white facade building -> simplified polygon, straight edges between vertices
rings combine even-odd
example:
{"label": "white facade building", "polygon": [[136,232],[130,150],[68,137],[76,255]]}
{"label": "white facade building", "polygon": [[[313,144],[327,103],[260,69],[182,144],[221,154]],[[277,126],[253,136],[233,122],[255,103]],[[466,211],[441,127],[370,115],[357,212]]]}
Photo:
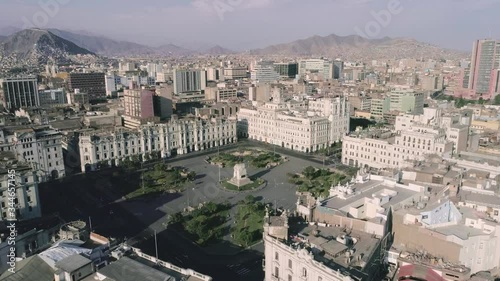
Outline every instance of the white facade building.
{"label": "white facade building", "polygon": [[366,166],[376,168],[395,168],[413,165],[412,160],[420,161],[424,160],[425,155],[436,154],[442,157],[450,157],[456,153],[466,151],[469,145],[469,135],[470,115],[466,112],[455,114],[443,114],[441,109],[433,108],[425,108],[422,115],[404,114],[396,117],[395,127],[394,131],[371,130],[353,133],[344,138],[343,149],[343,164],[361,167]]}
{"label": "white facade building", "polygon": [[282,102],[279,91],[275,91],[273,101],[253,108],[241,108],[238,114],[238,122],[239,134],[245,137],[256,140],[307,153],[316,151],[328,147],[334,143],[340,141],[349,130],[349,124],[350,120],[349,113],[350,107],[348,101],[344,98],[329,98],[319,99],[315,101],[294,101]]}
{"label": "white facade building", "polygon": [[198,151],[233,143],[237,141],[236,128],[236,120],[230,119],[214,118],[210,120],[197,119],[174,119],[165,124],[149,124],[140,126],[137,130],[118,130],[114,132],[92,132],[80,137],[79,147],[80,151],[81,165],[82,172],[95,170],[101,162],[106,162],[110,165],[119,165],[123,160],[128,159],[134,156],[142,156],[144,160],[146,155],[159,154],[162,158],[177,154],[184,154],[194,151]]}
{"label": "white facade building", "polygon": [[[38,186],[35,173],[32,168],[26,163],[17,161],[14,154],[11,152],[0,152],[0,156],[2,157],[2,162],[0,165],[0,200],[1,204],[0,221],[13,220],[30,220],[41,216],[41,210],[39,202]],[[15,196],[11,196],[12,188],[14,191]],[[8,210],[12,208],[13,210]]]}
{"label": "white facade building", "polygon": [[41,127],[39,128],[11,128],[0,130],[0,151],[10,151],[14,152],[19,160],[25,162],[30,163],[38,175],[38,180],[42,182],[52,179],[61,178],[65,176],[65,170],[62,143],[62,133],[48,127]]}

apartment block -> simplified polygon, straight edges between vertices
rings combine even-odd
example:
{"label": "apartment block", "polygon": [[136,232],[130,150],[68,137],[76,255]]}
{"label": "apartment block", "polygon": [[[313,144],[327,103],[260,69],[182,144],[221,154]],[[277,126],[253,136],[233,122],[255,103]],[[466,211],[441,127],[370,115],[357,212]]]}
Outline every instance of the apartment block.
{"label": "apartment block", "polygon": [[123,118],[124,120],[124,126],[128,128],[136,128],[141,125],[150,122],[160,121],[158,117],[155,117],[154,110],[154,92],[144,89],[140,89],[135,85],[130,89],[124,90],[124,108],[125,110]]}
{"label": "apartment block", "polygon": [[178,119],[174,118],[167,123],[163,124],[148,124],[139,126],[137,129],[129,130],[119,129],[113,132],[107,131],[97,131],[86,133],[80,137],[79,147],[82,172],[95,170],[101,162],[105,162],[110,165],[114,165],[118,166],[121,162],[134,156],[141,156],[144,160],[147,155],[151,155],[155,154],[163,158],[178,154],[184,154],[192,152],[225,145],[237,141],[236,128],[236,120],[225,118],[214,118],[206,120],[199,118]]}

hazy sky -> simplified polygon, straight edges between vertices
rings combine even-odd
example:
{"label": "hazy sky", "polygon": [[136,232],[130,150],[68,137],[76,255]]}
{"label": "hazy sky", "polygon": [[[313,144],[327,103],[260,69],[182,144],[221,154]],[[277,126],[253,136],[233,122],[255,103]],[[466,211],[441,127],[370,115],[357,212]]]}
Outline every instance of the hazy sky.
{"label": "hazy sky", "polygon": [[[409,37],[445,47],[464,50],[470,50],[474,40],[489,37],[500,39],[500,0],[148,0],[144,1],[114,0],[0,0],[0,27],[14,26],[19,27],[32,24],[42,28],[50,27],[76,31],[82,30],[116,39],[121,39],[151,45],[172,43],[190,47],[203,44],[218,45],[237,50],[248,49],[305,38],[314,35],[328,35],[334,33],[340,35],[363,34],[369,37]],[[49,9],[38,3],[52,3]],[[385,15],[378,18],[375,14]]]}

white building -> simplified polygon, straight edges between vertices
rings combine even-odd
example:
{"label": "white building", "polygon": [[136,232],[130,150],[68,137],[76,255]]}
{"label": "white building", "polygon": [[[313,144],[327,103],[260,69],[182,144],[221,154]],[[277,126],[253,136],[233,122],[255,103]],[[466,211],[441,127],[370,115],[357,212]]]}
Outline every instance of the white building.
{"label": "white building", "polygon": [[283,102],[279,90],[275,90],[273,97],[273,101],[253,108],[241,108],[238,114],[238,127],[240,135],[252,139],[307,153],[316,151],[330,146],[334,143],[340,141],[349,130],[349,102],[344,98],[329,98],[307,101],[296,101],[294,100]]}
{"label": "white building", "polygon": [[205,89],[206,85],[206,73],[204,70],[196,69],[174,69],[173,77],[174,93],[179,94],[189,92],[197,92]]}
{"label": "white building", "polygon": [[308,74],[318,74],[322,76],[324,80],[333,79],[334,77],[334,63],[327,60],[321,59],[308,59],[299,61],[299,75],[304,78]]}
{"label": "white building", "polygon": [[[0,221],[13,220],[30,220],[41,216],[41,209],[39,203],[38,185],[37,182],[36,175],[31,166],[23,162],[17,161],[15,155],[11,152],[0,152],[0,157],[2,157],[2,162],[0,162],[0,198],[1,204]],[[16,190],[14,191],[15,196],[12,196],[10,189]],[[10,212],[9,208],[13,208],[15,211]]]}
{"label": "white building", "polygon": [[88,133],[80,137],[80,141],[79,146],[82,172],[89,171],[97,169],[100,163],[105,162],[110,165],[119,165],[123,160],[128,159],[134,156],[140,156],[144,159],[153,154],[159,155],[162,158],[177,154],[184,154],[194,151],[198,151],[233,143],[237,141],[236,130],[236,120],[230,119],[214,118],[210,120],[196,119],[173,119],[165,124],[149,124],[140,126],[137,130],[127,130],[121,129],[114,132],[105,131]]}
{"label": "white building", "polygon": [[266,216],[264,222],[265,272],[265,281],[291,280],[345,281],[364,280],[376,280],[381,276],[383,264],[378,259],[384,255],[385,240],[362,232],[351,229],[347,235],[341,228],[324,224],[319,225],[301,225],[300,231],[290,228],[287,215],[286,212],[280,216]]}
{"label": "white building", "polygon": [[344,164],[361,167],[366,166],[376,168],[395,168],[413,165],[412,161],[423,161],[426,155],[433,154],[448,158],[457,153],[466,151],[471,144],[469,129],[471,114],[466,111],[459,113],[452,113],[444,114],[441,109],[433,108],[425,108],[423,114],[419,115],[409,114],[402,114],[396,117],[395,131],[373,130],[355,132],[344,138],[343,147],[343,156],[342,160]]}
{"label": "white building", "polygon": [[251,80],[257,83],[271,83],[275,82],[280,78],[280,74],[279,73],[275,71],[274,64],[273,62],[266,62],[262,61],[256,63],[251,72]]}
{"label": "white building", "polygon": [[21,161],[26,162],[31,164],[38,176],[38,180],[42,182],[52,179],[61,178],[65,176],[65,170],[62,145],[62,133],[48,127],[38,127],[28,128],[14,127],[0,130],[0,151],[11,151],[15,153],[17,158]]}

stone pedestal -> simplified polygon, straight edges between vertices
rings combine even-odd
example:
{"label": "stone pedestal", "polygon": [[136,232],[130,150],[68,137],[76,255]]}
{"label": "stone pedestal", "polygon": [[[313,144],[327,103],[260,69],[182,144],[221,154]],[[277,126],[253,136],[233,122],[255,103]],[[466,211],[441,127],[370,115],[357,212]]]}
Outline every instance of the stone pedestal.
{"label": "stone pedestal", "polygon": [[242,164],[237,164],[234,166],[234,170],[233,177],[232,179],[228,181],[229,183],[239,187],[247,185],[253,183],[248,177],[245,164],[241,163]]}

